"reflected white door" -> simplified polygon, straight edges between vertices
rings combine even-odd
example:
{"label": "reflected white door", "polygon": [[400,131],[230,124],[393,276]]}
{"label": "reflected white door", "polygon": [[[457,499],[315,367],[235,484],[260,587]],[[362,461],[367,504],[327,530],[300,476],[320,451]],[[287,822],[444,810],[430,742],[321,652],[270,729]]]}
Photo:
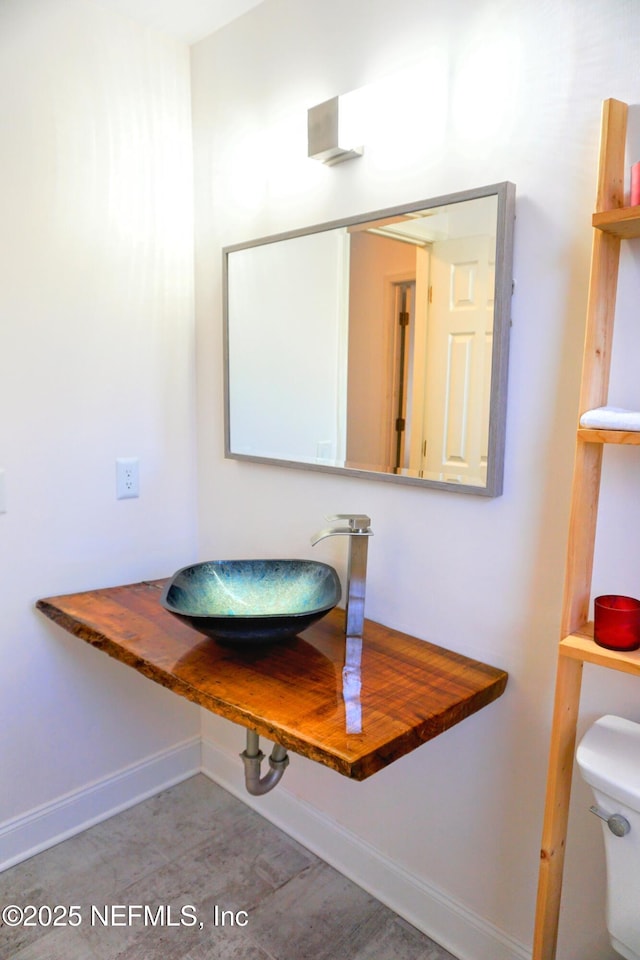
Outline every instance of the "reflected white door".
{"label": "reflected white door", "polygon": [[430,479],[484,485],[486,481],[495,280],[495,239],[487,235],[435,242],[432,247],[431,270],[431,300],[427,330],[427,354],[422,475]]}

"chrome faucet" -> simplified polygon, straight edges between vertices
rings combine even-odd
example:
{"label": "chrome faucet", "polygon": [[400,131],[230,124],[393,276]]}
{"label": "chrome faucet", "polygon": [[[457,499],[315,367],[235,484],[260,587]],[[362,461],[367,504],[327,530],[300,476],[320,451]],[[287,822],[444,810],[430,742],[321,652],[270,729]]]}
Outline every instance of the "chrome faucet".
{"label": "chrome faucet", "polygon": [[370,525],[370,517],[360,514],[339,514],[325,518],[328,522],[336,525],[322,530],[310,540],[313,546],[326,537],[344,535],[349,537],[349,546],[347,578],[346,623],[346,637],[363,638],[368,538],[373,535]]}

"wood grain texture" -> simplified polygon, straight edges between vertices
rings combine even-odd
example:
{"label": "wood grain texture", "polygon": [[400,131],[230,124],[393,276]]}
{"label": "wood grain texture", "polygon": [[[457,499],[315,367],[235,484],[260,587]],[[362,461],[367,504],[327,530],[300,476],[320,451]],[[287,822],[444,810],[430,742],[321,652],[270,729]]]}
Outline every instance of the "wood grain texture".
{"label": "wood grain texture", "polygon": [[372,622],[365,621],[361,676],[362,734],[346,733],[342,680],[345,653],[344,612],[337,609],[292,640],[277,644],[239,648],[206,638],[177,620],[159,604],[164,579],[38,600],[37,608],[66,630],[178,694],[227,719],[254,730],[294,752],[324,764],[348,777],[361,781],[498,698],[505,689],[508,674],[499,669]]}
{"label": "wood grain texture", "polygon": [[560,646],[560,655],[627,673],[636,676],[640,676],[640,650],[630,651],[617,651],[601,647],[593,641],[593,622],[591,621],[582,625],[580,629],[562,640]]}
{"label": "wood grain texture", "polygon": [[577,442],[574,467],[573,493],[571,503],[561,623],[561,638],[572,633],[587,620],[590,600],[591,585],[603,449],[603,444],[585,443]]}
{"label": "wood grain texture", "polygon": [[613,98],[603,101],[602,112],[596,200],[595,207],[596,212],[616,210],[624,207],[624,175],[625,153],[628,107],[626,103]]}
{"label": "wood grain texture", "polygon": [[[608,652],[592,653],[599,649],[592,640],[584,639],[583,657],[571,637],[580,636],[586,624],[590,599],[602,461],[603,442],[620,442],[611,438],[612,431],[579,430],[577,435],[567,553],[553,723],[551,737],[532,960],[555,960],[564,860],[583,661],[605,662]],[[627,105],[611,98],[603,103],[597,192],[591,264],[579,409],[581,413],[607,404],[621,237],[632,235],[623,231],[638,218],[638,210],[629,216],[624,211],[624,165],[626,134]]]}
{"label": "wood grain texture", "polygon": [[558,660],[546,796],[546,812],[541,845],[537,900],[537,921],[535,926],[532,960],[554,960],[555,956],[559,922],[559,909],[561,894],[572,775],[583,666],[582,661],[560,656]]}
{"label": "wood grain texture", "polygon": [[589,443],[614,444],[640,445],[640,431],[611,430],[607,429],[591,428],[579,428],[577,434],[578,440]]}
{"label": "wood grain texture", "polygon": [[593,213],[592,220],[593,227],[622,239],[631,239],[640,237],[640,207],[636,206]]}
{"label": "wood grain texture", "polygon": [[590,281],[583,361],[583,373],[579,403],[580,414],[607,404],[615,310],[620,247],[620,238],[594,230],[593,238]]}

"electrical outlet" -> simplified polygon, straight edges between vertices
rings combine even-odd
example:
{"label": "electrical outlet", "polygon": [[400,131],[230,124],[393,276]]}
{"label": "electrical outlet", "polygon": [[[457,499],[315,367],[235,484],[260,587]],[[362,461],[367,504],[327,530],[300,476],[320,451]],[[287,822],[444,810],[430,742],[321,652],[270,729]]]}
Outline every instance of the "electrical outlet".
{"label": "electrical outlet", "polygon": [[139,462],[137,458],[118,458],[116,461],[116,493],[117,499],[135,498],[139,497]]}
{"label": "electrical outlet", "polygon": [[332,448],[332,441],[316,441],[316,460],[328,460],[331,458]]}

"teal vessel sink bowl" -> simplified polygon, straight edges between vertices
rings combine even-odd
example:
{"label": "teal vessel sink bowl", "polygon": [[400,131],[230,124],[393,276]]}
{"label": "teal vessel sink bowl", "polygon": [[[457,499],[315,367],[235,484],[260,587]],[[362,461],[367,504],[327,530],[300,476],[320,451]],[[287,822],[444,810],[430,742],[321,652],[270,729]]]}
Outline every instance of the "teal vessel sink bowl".
{"label": "teal vessel sink bowl", "polygon": [[262,643],[283,640],[294,636],[325,615],[338,604],[341,596],[340,581],[334,568],[325,563],[307,560],[268,559],[264,560],[230,560],[202,562],[179,569],[164,588],[160,602],[166,610],[201,633],[227,643]]}

